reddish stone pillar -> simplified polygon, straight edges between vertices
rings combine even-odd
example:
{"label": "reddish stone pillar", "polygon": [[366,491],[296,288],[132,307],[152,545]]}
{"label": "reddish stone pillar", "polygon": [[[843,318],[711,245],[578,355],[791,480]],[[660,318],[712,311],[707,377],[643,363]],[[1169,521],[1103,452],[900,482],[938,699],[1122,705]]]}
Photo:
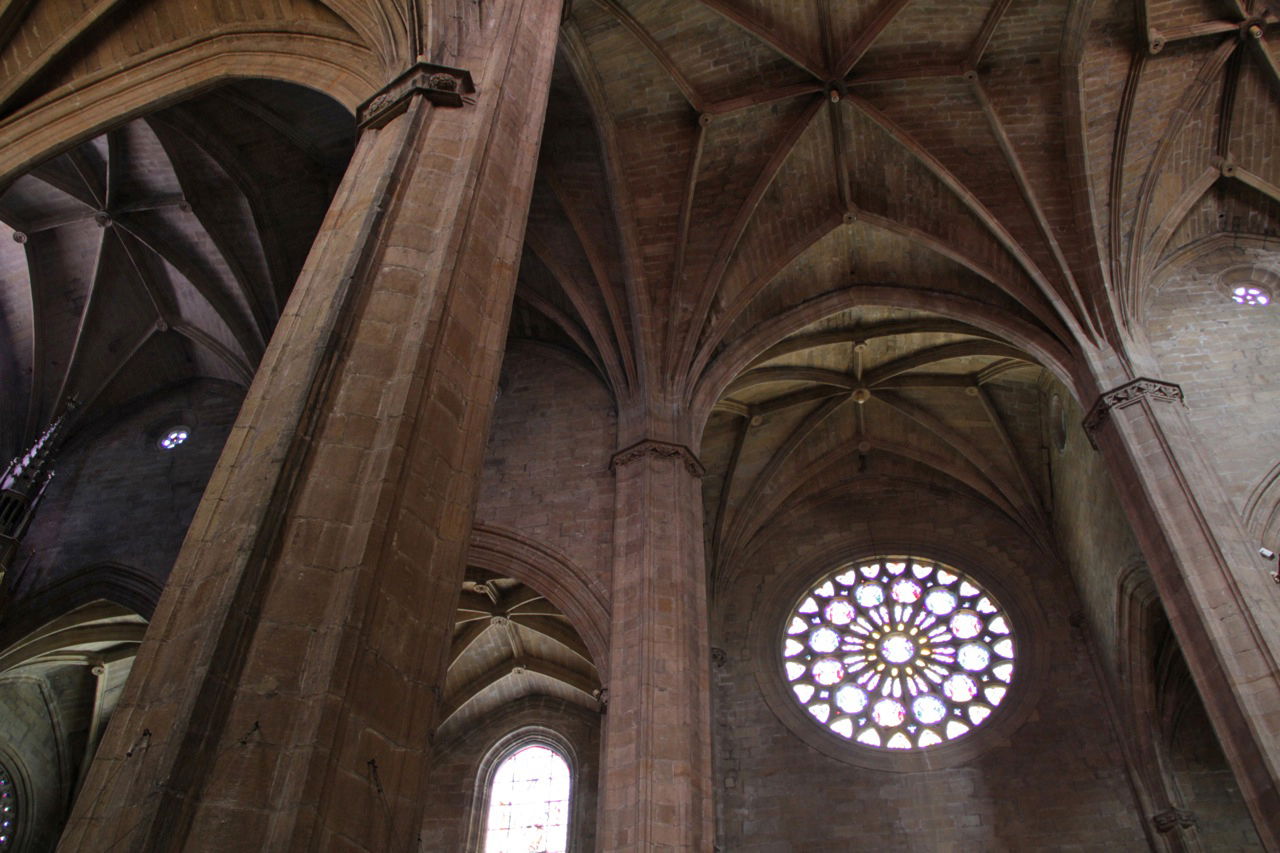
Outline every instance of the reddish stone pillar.
{"label": "reddish stone pillar", "polygon": [[1266,849],[1280,849],[1280,676],[1276,647],[1280,642],[1280,586],[1274,584],[1215,476],[1201,456],[1183,408],[1180,387],[1153,379],[1135,379],[1101,395],[1085,420],[1085,427],[1107,458],[1148,560],[1154,581],[1223,748],[1239,782]]}
{"label": "reddish stone pillar", "polygon": [[467,32],[475,92],[466,73],[420,63],[361,109],[362,132],[355,154],[205,493],[126,688],[64,833],[61,850],[417,850],[428,753],[512,299],[560,20],[560,0],[498,0],[483,5],[481,25]]}
{"label": "reddish stone pillar", "polygon": [[601,778],[601,848],[609,851],[712,850],[714,838],[710,738],[710,657],[700,478],[703,468],[687,446],[645,439],[621,451],[613,458],[616,486],[610,673]]}

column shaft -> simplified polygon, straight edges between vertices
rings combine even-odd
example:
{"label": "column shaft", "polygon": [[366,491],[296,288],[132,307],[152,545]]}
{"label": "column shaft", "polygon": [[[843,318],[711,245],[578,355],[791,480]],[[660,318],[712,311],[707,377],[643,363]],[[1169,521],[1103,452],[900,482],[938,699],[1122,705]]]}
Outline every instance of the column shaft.
{"label": "column shaft", "polygon": [[711,780],[709,638],[699,463],[686,448],[648,440],[618,454],[614,461],[617,488],[609,693],[606,718],[601,797],[602,848],[610,851],[711,850],[714,838]]}
{"label": "column shaft", "polygon": [[1269,849],[1280,849],[1280,679],[1274,645],[1280,638],[1280,589],[1271,581],[1222,488],[1200,454],[1182,406],[1180,388],[1151,380],[1137,380],[1102,396],[1085,423],[1116,474],[1116,484],[1150,564],[1152,575],[1225,753],[1236,774],[1262,840]]}
{"label": "column shaft", "polygon": [[518,265],[559,24],[559,1],[505,0],[486,7],[475,94],[464,99],[461,80],[420,68],[367,106],[368,125],[200,505],[127,688],[81,792],[60,850],[291,849],[416,850],[428,754]]}

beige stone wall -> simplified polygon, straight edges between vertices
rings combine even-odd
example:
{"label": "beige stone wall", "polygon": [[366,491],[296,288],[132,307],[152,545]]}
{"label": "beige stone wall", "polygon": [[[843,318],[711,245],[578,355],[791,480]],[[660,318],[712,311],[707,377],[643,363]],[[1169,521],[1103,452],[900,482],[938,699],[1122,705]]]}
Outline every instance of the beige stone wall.
{"label": "beige stone wall", "polygon": [[[1147,566],[1100,453],[1094,450],[1080,425],[1083,414],[1066,390],[1055,384],[1044,391],[1045,411],[1050,411],[1049,401],[1056,395],[1062,407],[1065,443],[1058,449],[1055,432],[1059,427],[1046,416],[1045,431],[1055,536],[1060,548],[1060,558],[1079,595],[1082,636],[1098,660],[1125,737],[1130,738],[1131,772],[1147,779],[1147,796],[1169,798],[1177,807],[1191,810],[1198,818],[1195,833],[1206,849],[1256,849],[1259,841],[1241,795],[1180,652],[1174,651],[1181,680],[1159,676],[1155,633],[1176,645],[1160,603],[1153,604],[1154,628],[1134,620],[1139,605],[1130,600],[1126,578],[1149,575]],[[1167,707],[1182,708],[1177,719],[1167,718]],[[1141,738],[1151,738],[1151,751],[1144,751]],[[1158,812],[1164,804],[1148,807]]]}
{"label": "beige stone wall", "polygon": [[78,699],[83,695],[86,681],[91,685],[93,678],[85,667],[63,667],[52,671],[10,672],[0,679],[0,760],[14,776],[22,802],[19,808],[18,838],[23,852],[52,850],[64,823],[88,723],[88,711]]}
{"label": "beige stone wall", "polygon": [[[1275,304],[1253,307],[1236,304],[1230,297],[1231,284],[1259,283],[1268,288],[1272,299],[1280,299],[1274,272],[1280,252],[1240,249],[1215,253],[1171,273],[1153,297],[1145,318],[1145,330],[1162,379],[1181,385],[1188,413],[1202,446],[1237,513],[1261,521],[1275,509],[1280,494],[1256,495],[1272,484],[1280,458],[1280,419],[1276,414],[1280,399],[1274,378],[1280,374],[1280,348],[1275,345],[1280,332],[1280,315]],[[1255,268],[1255,276],[1218,277],[1231,268]],[[1249,513],[1254,496],[1261,497],[1263,505]]]}

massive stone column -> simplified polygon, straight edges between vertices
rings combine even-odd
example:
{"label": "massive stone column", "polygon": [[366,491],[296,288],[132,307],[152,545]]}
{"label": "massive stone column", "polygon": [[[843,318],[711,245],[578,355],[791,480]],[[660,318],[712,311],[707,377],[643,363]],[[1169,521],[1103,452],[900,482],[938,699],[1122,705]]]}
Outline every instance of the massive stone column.
{"label": "massive stone column", "polygon": [[1085,428],[1106,456],[1147,558],[1159,593],[1225,753],[1234,770],[1261,838],[1268,849],[1280,849],[1280,676],[1276,647],[1280,640],[1280,588],[1273,583],[1217,479],[1201,455],[1183,407],[1182,391],[1177,385],[1143,377],[1123,383],[1101,395],[1085,420]]}
{"label": "massive stone column", "polygon": [[560,0],[497,0],[472,10],[463,52],[474,59],[465,72],[419,62],[361,109],[362,130],[355,154],[200,505],[126,689],[73,811],[61,850],[416,850],[428,754],[523,237],[560,18]]}
{"label": "massive stone column", "polygon": [[706,577],[702,530],[701,465],[686,445],[644,438],[621,450],[613,459],[616,487],[610,670],[601,779],[601,847],[607,851],[712,850],[714,838],[711,768],[710,661]]}

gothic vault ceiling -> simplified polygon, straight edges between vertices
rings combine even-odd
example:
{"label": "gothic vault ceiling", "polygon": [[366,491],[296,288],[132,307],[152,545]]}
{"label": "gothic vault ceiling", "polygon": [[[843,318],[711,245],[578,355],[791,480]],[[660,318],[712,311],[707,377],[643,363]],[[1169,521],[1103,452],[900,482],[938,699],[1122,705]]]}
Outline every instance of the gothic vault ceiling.
{"label": "gothic vault ceiling", "polygon": [[599,706],[600,678],[586,645],[564,614],[540,593],[520,581],[472,567],[464,580],[450,655],[439,729],[443,737],[466,728],[466,724],[524,696],[538,694],[553,696],[595,711]]}
{"label": "gothic vault ceiling", "polygon": [[1113,341],[1141,334],[1142,307],[1167,269],[1223,240],[1265,243],[1280,234],[1280,169],[1268,116],[1280,91],[1277,21],[1261,2],[1210,0],[1172,4],[1011,0],[794,2],[761,0],[576,0],[564,29],[528,230],[513,333],[579,353],[622,401],[666,388],[707,425],[702,440],[707,553],[714,567],[736,559],[768,518],[850,471],[914,480],[981,500],[1044,544],[1051,537],[1044,500],[1041,399],[1052,375],[1085,400],[1093,397],[1082,364]]}
{"label": "gothic vault ceiling", "polygon": [[[623,405],[661,398],[706,433],[683,437],[705,457],[708,553],[719,562],[738,554],[769,514],[817,486],[832,466],[874,471],[881,466],[979,498],[1038,538],[1046,533],[1035,473],[1040,446],[1037,392],[1047,370],[1083,399],[1094,393],[1085,364],[1117,341],[1141,338],[1143,308],[1169,271],[1228,244],[1267,250],[1280,233],[1280,158],[1275,156],[1274,100],[1280,96],[1280,35],[1275,14],[1260,0],[709,0],[573,0],[563,27],[511,332],[570,353],[590,366]],[[254,370],[351,146],[351,117],[320,96],[280,84],[240,83],[120,125],[11,181],[0,198],[0,448],[15,451],[75,396],[95,415],[197,376],[244,384]],[[300,58],[320,44],[333,73],[316,84],[353,105],[423,52],[449,54],[445,43],[422,45],[417,9],[439,24],[461,9],[480,15],[484,4],[247,0],[232,5],[183,4],[181,21],[205,20],[216,55],[268,45]],[[152,55],[116,57],[105,34],[176,13],[177,0],[133,4],[106,0],[89,16],[73,3],[0,2],[0,135],[19,118],[158,62],[177,43],[161,35]]]}
{"label": "gothic vault ceiling", "polygon": [[1226,0],[1180,3],[870,0],[791,2],[748,0],[577,0],[565,25],[522,273],[522,303],[552,321],[622,398],[671,382],[702,412],[739,369],[780,338],[850,303],[914,307],[973,323],[1024,349],[1078,389],[1082,353],[1130,332],[1158,267],[1176,253],[1222,234],[1275,237],[1280,178],[1266,115],[1278,89],[1276,20],[1262,3]]}
{"label": "gothic vault ceiling", "polygon": [[200,377],[248,386],[353,145],[351,118],[333,102],[293,86],[263,83],[232,85],[186,103],[122,125],[43,164],[17,179],[0,197],[0,447],[11,453],[32,440],[74,397],[82,404],[78,417],[87,422],[130,401]]}

